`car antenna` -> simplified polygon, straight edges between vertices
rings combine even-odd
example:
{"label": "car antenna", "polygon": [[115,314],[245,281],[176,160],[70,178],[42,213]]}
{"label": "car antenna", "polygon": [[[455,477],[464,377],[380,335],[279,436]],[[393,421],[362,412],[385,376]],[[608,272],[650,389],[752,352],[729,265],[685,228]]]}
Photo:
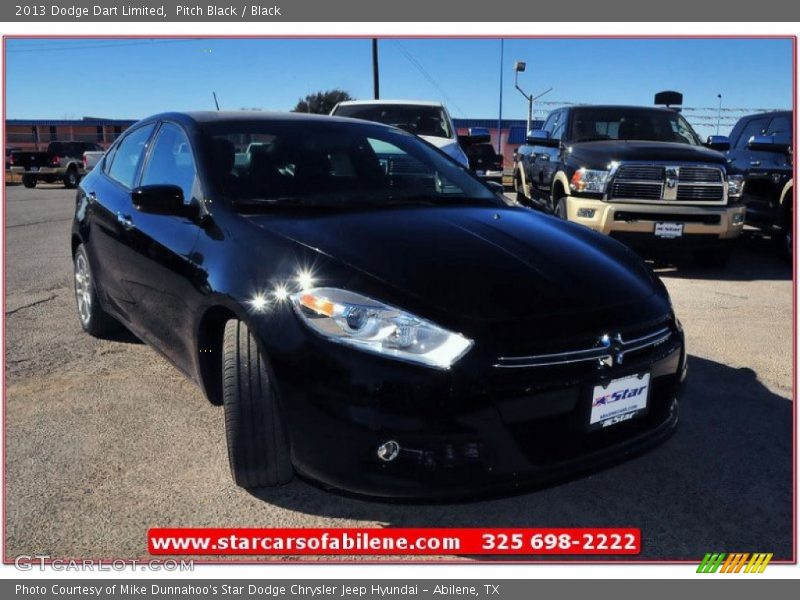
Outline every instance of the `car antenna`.
{"label": "car antenna", "polygon": [[213,98],[216,106],[216,110],[219,111],[220,111],[220,109],[216,93],[215,91],[212,91]]}

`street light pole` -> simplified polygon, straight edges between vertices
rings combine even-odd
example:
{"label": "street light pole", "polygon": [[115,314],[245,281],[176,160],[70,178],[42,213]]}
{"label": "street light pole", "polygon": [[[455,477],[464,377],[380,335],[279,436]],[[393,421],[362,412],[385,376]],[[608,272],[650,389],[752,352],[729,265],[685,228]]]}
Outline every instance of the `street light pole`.
{"label": "street light pole", "polygon": [[374,99],[380,99],[379,71],[378,54],[378,39],[373,37],[372,42],[372,59],[373,73],[374,95]]}
{"label": "street light pole", "polygon": [[720,131],[721,109],[722,99],[722,95],[718,93],[717,98],[719,99],[718,112],[717,126],[716,131],[716,135],[719,135]]}
{"label": "street light pole", "polygon": [[524,72],[526,68],[526,62],[518,61],[514,63],[515,77],[515,87],[526,99],[528,103],[528,110],[526,128],[526,138],[531,128],[533,117],[533,105],[534,101],[550,92],[554,88],[550,88],[535,96],[527,93],[518,85],[518,76],[520,72]]}

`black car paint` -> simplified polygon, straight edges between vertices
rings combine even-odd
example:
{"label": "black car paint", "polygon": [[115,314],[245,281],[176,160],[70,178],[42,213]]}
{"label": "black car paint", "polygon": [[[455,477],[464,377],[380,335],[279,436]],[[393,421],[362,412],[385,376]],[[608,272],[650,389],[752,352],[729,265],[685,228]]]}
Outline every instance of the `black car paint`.
{"label": "black car paint", "polygon": [[[669,434],[677,421],[676,399],[686,364],[683,336],[662,283],[634,254],[619,243],[584,228],[502,202],[451,206],[366,207],[353,210],[307,210],[294,206],[242,215],[217,191],[209,167],[212,155],[201,130],[205,121],[226,118],[212,114],[167,114],[149,118],[145,123],[171,122],[181,127],[192,144],[202,195],[194,217],[144,214],[134,208],[129,190],[107,176],[102,163],[83,180],[77,194],[72,247],[85,244],[104,308],[201,386],[212,401],[219,401],[220,323],[229,317],[245,320],[268,358],[291,439],[292,459],[297,470],[322,482],[354,492],[385,496],[458,496],[479,491],[493,492],[582,470],[651,445]],[[475,347],[448,370],[431,369],[336,345],[312,333],[285,302],[262,313],[252,311],[252,295],[294,280],[302,270],[312,271],[319,284],[349,289],[405,309],[475,340]],[[664,324],[674,332],[670,342],[643,358],[610,368],[496,369],[497,356],[537,352],[598,339],[603,333],[626,333]],[[592,386],[627,374],[649,372],[654,379],[647,414],[603,431],[587,434],[585,425]],[[404,449],[392,465],[378,460],[375,449],[387,439],[397,439]],[[308,116],[250,117],[292,119],[300,129]],[[343,127],[384,127],[339,119]]]}
{"label": "black car paint", "polygon": [[[784,226],[791,207],[781,203],[783,190],[793,173],[792,156],[790,151],[794,119],[792,111],[776,111],[778,112],[759,113],[742,117],[735,125],[729,137],[730,148],[726,153],[729,172],[744,176],[745,183],[742,199],[746,207],[746,220],[747,224],[767,229]],[[773,151],[751,149],[747,144],[753,135],[774,136],[775,131],[774,122],[788,122],[790,129],[787,137],[785,130],[782,137],[788,141],[787,148]]]}
{"label": "black car paint", "polygon": [[[554,147],[527,143],[517,149],[517,157],[527,179],[531,183],[532,199],[537,207],[552,213],[561,194],[582,195],[569,190],[557,189],[556,176],[560,171],[566,175],[567,180],[571,180],[576,170],[583,168],[607,170],[614,161],[668,161],[711,164],[725,166],[725,157],[719,152],[700,146],[674,142],[633,141],[623,140],[595,141],[575,141],[572,129],[574,108],[564,108],[551,112],[543,127],[552,127],[553,137],[561,143]],[[637,107],[597,106],[592,108],[599,108],[665,111],[670,109]],[[597,197],[590,194],[586,197]]]}

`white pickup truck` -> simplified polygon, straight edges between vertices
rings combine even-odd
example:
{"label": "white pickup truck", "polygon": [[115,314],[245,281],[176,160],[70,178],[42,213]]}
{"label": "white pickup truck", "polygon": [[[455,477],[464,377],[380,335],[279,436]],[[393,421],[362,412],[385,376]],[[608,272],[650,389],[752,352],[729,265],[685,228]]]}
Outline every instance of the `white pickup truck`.
{"label": "white pickup truck", "polygon": [[83,163],[84,169],[87,173],[92,170],[97,163],[101,160],[105,153],[104,151],[87,151],[83,153]]}

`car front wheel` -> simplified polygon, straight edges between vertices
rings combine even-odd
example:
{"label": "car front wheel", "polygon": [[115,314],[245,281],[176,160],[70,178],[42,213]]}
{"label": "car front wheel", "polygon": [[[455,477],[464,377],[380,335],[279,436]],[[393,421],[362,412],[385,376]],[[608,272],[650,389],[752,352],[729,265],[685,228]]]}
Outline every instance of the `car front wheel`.
{"label": "car front wheel", "polygon": [[70,167],[67,171],[64,177],[64,184],[65,188],[69,189],[73,189],[77,186],[79,182],[79,178],[77,170],[75,167]]}
{"label": "car front wheel", "polygon": [[237,320],[231,320],[226,323],[223,341],[223,400],[229,461],[232,475],[237,485],[247,488],[271,487],[287,483],[293,478],[289,441],[279,408],[276,391],[265,360],[246,324]]}
{"label": "car front wheel", "polygon": [[35,188],[37,184],[37,179],[35,176],[27,175],[22,176],[22,182],[25,188]]}

